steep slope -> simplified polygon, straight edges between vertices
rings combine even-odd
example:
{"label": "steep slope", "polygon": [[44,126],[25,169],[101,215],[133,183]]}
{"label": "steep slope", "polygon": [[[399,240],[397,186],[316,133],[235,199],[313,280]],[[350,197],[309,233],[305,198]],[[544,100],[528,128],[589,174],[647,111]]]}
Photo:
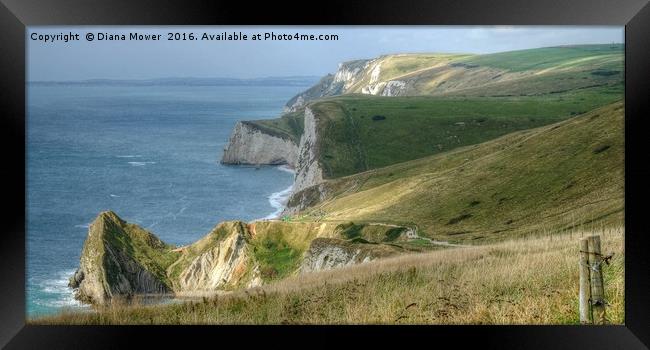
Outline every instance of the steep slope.
{"label": "steep slope", "polygon": [[172,247],[166,244],[150,233],[133,224],[128,224],[111,211],[100,213],[89,228],[88,237],[84,243],[79,268],[71,278],[69,286],[76,289],[75,298],[90,303],[102,304],[117,296],[129,297],[135,294],[146,294],[150,293],[159,294],[171,292],[170,282],[165,273],[165,268],[175,260],[175,254],[170,251]]}
{"label": "steep slope", "polygon": [[325,221],[386,222],[416,225],[420,235],[438,239],[456,241],[482,241],[545,231],[556,232],[582,226],[622,226],[624,205],[624,170],[623,104],[618,102],[565,121],[535,129],[516,132],[482,144],[459,148],[452,151],[325,182],[294,195],[292,206],[302,206],[303,220],[317,219]]}

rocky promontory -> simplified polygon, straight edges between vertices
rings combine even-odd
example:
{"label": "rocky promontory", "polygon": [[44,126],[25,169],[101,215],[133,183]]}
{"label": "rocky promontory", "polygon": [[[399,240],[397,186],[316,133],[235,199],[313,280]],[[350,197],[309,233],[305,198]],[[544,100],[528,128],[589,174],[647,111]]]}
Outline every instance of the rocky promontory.
{"label": "rocky promontory", "polygon": [[295,274],[310,272],[362,263],[404,251],[380,240],[373,242],[355,236],[350,240],[350,230],[357,232],[373,232],[378,237],[389,237],[395,228],[381,225],[365,224],[310,223],[273,221],[246,223],[239,221],[229,221],[220,223],[208,234],[194,243],[180,247],[167,244],[150,232],[137,225],[126,222],[110,210],[99,214],[89,228],[80,259],[80,266],[70,279],[69,286],[75,290],[75,298],[85,303],[96,305],[108,304],[115,299],[128,299],[140,295],[192,295],[254,287]]}
{"label": "rocky promontory", "polygon": [[206,236],[193,244],[179,248],[166,244],[149,231],[143,229],[137,225],[128,223],[120,218],[114,212],[108,211],[100,214],[90,226],[80,259],[80,266],[70,279],[69,286],[75,290],[75,298],[89,304],[106,304],[116,298],[128,299],[136,295],[160,295],[187,292],[223,290],[241,285],[249,286],[256,280],[255,269],[251,264],[247,242],[251,236],[243,222],[225,222],[218,225]]}
{"label": "rocky promontory", "polygon": [[152,234],[135,225],[126,223],[113,212],[107,211],[100,214],[89,227],[88,235],[84,244],[80,261],[80,266],[70,280],[69,286],[76,290],[75,297],[84,302],[96,304],[103,304],[117,296],[128,297],[137,294],[162,294],[171,292],[169,281],[161,268],[158,258],[169,251],[170,247],[164,243]]}

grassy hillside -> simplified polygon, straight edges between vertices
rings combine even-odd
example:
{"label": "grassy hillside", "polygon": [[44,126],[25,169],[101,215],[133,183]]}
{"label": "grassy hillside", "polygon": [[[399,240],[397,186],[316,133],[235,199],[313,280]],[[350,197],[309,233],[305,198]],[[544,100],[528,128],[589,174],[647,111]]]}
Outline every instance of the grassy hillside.
{"label": "grassy hillside", "polygon": [[508,74],[517,73],[512,78],[488,82],[460,88],[453,91],[444,91],[441,95],[452,96],[515,96],[548,95],[597,87],[619,88],[622,84],[624,75],[623,45],[585,45],[583,46],[569,46],[506,52],[472,57],[462,60],[466,65],[502,69]]}
{"label": "grassy hillside", "polygon": [[[485,143],[458,148],[452,151],[329,181],[323,186],[329,198],[304,211],[302,219],[307,220],[404,223],[418,226],[420,235],[443,240],[479,242],[513,237],[539,231],[559,232],[579,227],[621,226],[623,222],[624,200],[624,111],[622,102],[618,102],[558,123],[530,130],[519,131]],[[403,138],[414,139],[407,133]],[[476,121],[472,127],[480,129]]]}
{"label": "grassy hillside", "polygon": [[317,237],[332,237],[336,224],[320,223],[289,223],[274,221],[276,222],[258,222],[249,224],[249,229],[253,234],[254,240],[252,244],[253,255],[260,266],[261,280],[268,281],[277,280],[288,276],[294,273],[298,267],[305,252],[309,247],[310,242]]}
{"label": "grassy hillside", "polygon": [[624,44],[600,44],[551,47],[479,55],[471,54],[402,54],[386,55],[370,60],[365,60],[366,64],[361,70],[353,74],[347,71],[347,80],[336,82],[330,78],[328,85],[323,81],[312,88],[298,95],[289,101],[288,106],[293,104],[300,98],[304,103],[328,96],[360,93],[387,96],[446,96],[451,95],[474,96],[512,96],[539,95],[599,86],[609,86],[619,84],[623,81],[624,69]]}
{"label": "grassy hillside", "polygon": [[259,264],[262,280],[267,282],[281,279],[295,274],[297,269],[313,241],[318,238],[344,241],[340,244],[362,251],[370,250],[387,249],[398,252],[418,252],[439,249],[440,247],[415,240],[407,240],[402,237],[406,228],[365,223],[343,222],[317,222],[313,221],[301,222],[261,221],[251,223],[247,226],[252,238],[250,244],[255,261]]}
{"label": "grassy hillside", "polygon": [[[521,96],[550,94],[599,86],[610,86],[622,83],[624,74],[623,45],[585,45],[544,48],[497,53],[493,54],[458,57],[441,66],[438,65],[428,70],[418,70],[404,76],[404,80],[409,82],[409,88],[402,93],[408,95],[426,95],[435,96],[439,95],[484,96]],[[355,90],[351,92],[362,92]]]}
{"label": "grassy hillside", "polygon": [[624,44],[615,44],[609,45],[603,44],[601,45],[579,45],[539,48],[513,51],[471,56],[459,59],[455,62],[462,62],[467,64],[497,68],[509,71],[541,70],[554,69],[577,68],[582,66],[586,62],[601,62],[619,68],[622,63],[621,56],[624,52]]}
{"label": "grassy hillside", "polygon": [[[578,238],[594,232],[574,231],[563,235],[530,238],[471,248],[452,249],[390,258],[344,268],[297,276],[256,289],[187,303],[152,306],[127,307],[115,305],[90,313],[65,312],[57,316],[28,321],[32,324],[73,324],[78,325],[101,324],[356,324],[365,323],[388,324],[579,324],[578,307]],[[610,264],[603,267],[608,323],[622,324],[624,320],[624,279],[623,230],[595,232],[601,235],[603,251],[615,254]]]}
{"label": "grassy hillside", "polygon": [[519,130],[532,128],[553,123],[593,109],[620,99],[623,93],[619,87],[588,89],[546,96],[487,98],[396,97],[383,97],[352,95],[323,99],[310,105],[319,120],[319,143],[315,146],[326,178],[336,178],[448,151],[463,146],[477,144]]}

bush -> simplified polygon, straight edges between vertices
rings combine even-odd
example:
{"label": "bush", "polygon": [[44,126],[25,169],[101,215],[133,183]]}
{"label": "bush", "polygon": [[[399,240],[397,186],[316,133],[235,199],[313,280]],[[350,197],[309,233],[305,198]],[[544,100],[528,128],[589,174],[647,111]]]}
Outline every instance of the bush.
{"label": "bush", "polygon": [[260,272],[261,276],[266,279],[272,279],[278,276],[278,272],[274,267],[270,266],[265,266],[267,267],[263,267]]}
{"label": "bush", "polygon": [[610,145],[603,145],[599,147],[595,149],[594,149],[593,153],[596,154],[603,152],[611,147]]}
{"label": "bush", "polygon": [[468,218],[472,217],[472,214],[463,214],[461,215],[453,218],[448,221],[447,225],[452,225],[464,220]]}

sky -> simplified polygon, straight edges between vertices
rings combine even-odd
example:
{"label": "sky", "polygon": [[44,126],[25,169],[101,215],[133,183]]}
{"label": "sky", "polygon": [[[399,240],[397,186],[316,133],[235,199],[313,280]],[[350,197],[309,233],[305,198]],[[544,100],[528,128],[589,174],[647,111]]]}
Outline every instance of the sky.
{"label": "sky", "polygon": [[[385,26],[304,26],[282,27],[240,26],[186,26],[164,27],[139,26],[135,27],[116,26],[110,27],[87,26],[63,27],[28,27],[27,40],[27,81],[62,81],[96,79],[147,79],[171,77],[217,77],[244,78],[294,76],[320,76],[336,71],[338,63],[349,60],[376,57],[383,54],[429,52],[444,53],[488,53],[540,47],[563,45],[624,42],[624,28],[611,26]],[[337,34],[337,41],[251,40],[252,35],[272,32],[278,34]],[[205,33],[210,35],[239,32],[248,35],[248,40],[231,41],[223,40],[203,40],[169,41],[166,36],[168,32],[193,34],[199,39]],[[98,40],[100,33],[126,34],[128,40],[129,33],[161,34],[161,41],[116,41]],[[40,41],[38,36],[62,34],[79,34],[79,41]],[[85,40],[88,33],[94,34],[94,41]]]}

